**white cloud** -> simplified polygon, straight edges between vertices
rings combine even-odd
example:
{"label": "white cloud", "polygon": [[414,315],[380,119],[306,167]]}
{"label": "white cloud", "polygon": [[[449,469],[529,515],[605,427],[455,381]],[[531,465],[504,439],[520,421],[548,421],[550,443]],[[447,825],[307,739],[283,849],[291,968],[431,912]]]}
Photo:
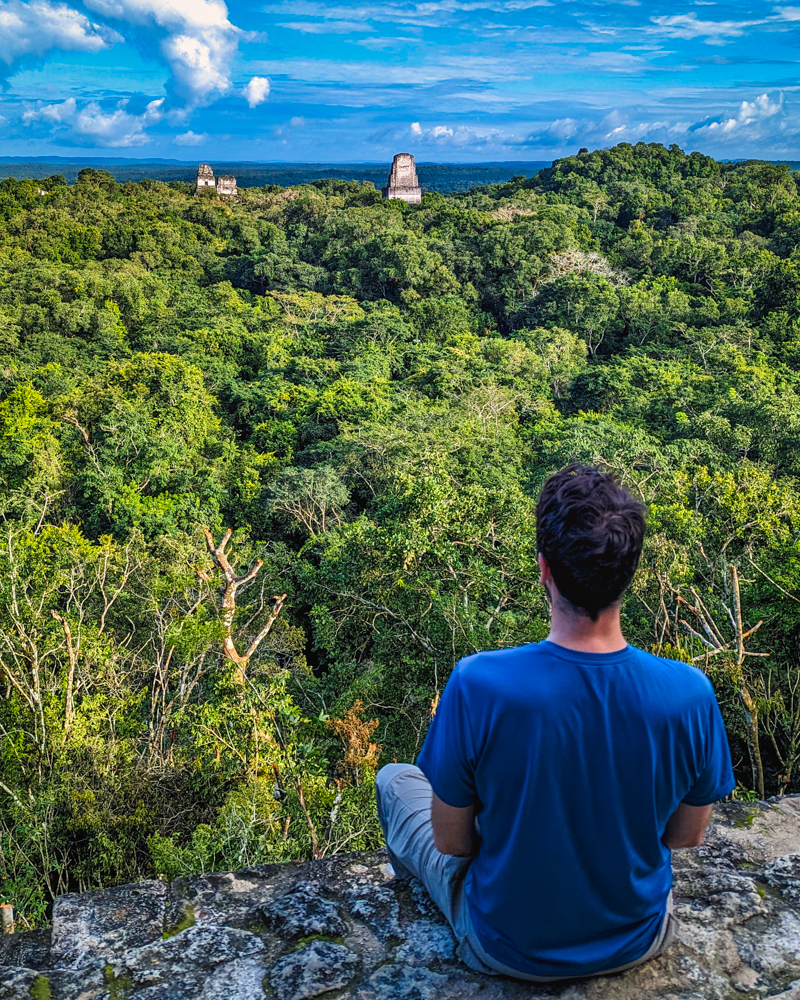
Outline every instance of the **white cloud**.
{"label": "white cloud", "polygon": [[[757,97],[752,101],[742,101],[736,113],[728,116],[722,115],[715,118],[702,120],[689,127],[687,131],[694,136],[702,136],[712,139],[727,139],[734,137],[740,142],[744,132],[759,131],[759,126],[767,120],[775,117],[783,111],[784,101],[782,93],[774,101],[766,93]],[[747,138],[756,138],[754,134]]]}
{"label": "white cloud", "polygon": [[143,145],[149,141],[144,128],[163,119],[162,107],[163,99],[150,102],[143,114],[133,115],[126,110],[127,101],[121,101],[115,110],[107,113],[94,101],[79,110],[75,99],[71,98],[60,104],[40,105],[24,112],[22,118],[25,126],[40,121],[54,125],[52,130],[76,145],[92,145],[115,148]]}
{"label": "white cloud", "polygon": [[144,30],[139,38],[144,47],[152,44],[153,28],[161,29],[158,47],[160,54],[168,63],[172,75],[171,88],[190,107],[206,103],[216,94],[225,94],[231,87],[231,66],[237,52],[238,42],[246,34],[229,21],[227,7],[221,0],[85,0],[86,7],[103,15]]}
{"label": "white cloud", "polygon": [[565,141],[575,135],[578,130],[578,122],[574,119],[566,116],[565,118],[557,119],[548,127],[547,131],[550,136],[556,140]]}
{"label": "white cloud", "polygon": [[459,125],[454,127],[441,124],[423,128],[420,122],[413,122],[405,135],[411,135],[416,142],[428,145],[455,147],[467,147],[504,144],[509,137],[499,129],[479,129],[464,125]]}
{"label": "white cloud", "polygon": [[285,2],[271,4],[263,8],[266,13],[289,13],[293,16],[319,17],[330,19],[352,20],[355,14],[362,20],[435,27],[458,20],[462,14],[483,11],[498,13],[518,12],[537,7],[555,7],[553,0],[471,0],[467,2],[460,0],[440,0],[436,2],[401,3],[395,2],[374,3],[364,2],[352,5],[334,5],[324,0],[285,0]]}
{"label": "white cloud", "polygon": [[296,134],[298,130],[304,129],[309,123],[305,117],[299,116],[292,116],[287,124],[274,129],[273,136],[282,140],[282,144],[286,145],[288,140],[292,135]]}
{"label": "white cloud", "polygon": [[75,118],[77,114],[77,103],[75,98],[70,98],[61,104],[45,105],[26,110],[22,116],[22,120],[26,124],[39,120],[54,124],[58,124]]}
{"label": "white cloud", "polygon": [[47,0],[32,0],[28,4],[17,0],[6,0],[0,3],[0,60],[8,65],[25,56],[41,56],[50,49],[57,49],[95,53],[122,40],[122,36],[109,27],[92,22],[83,14],[62,3],[52,3]]}
{"label": "white cloud", "polygon": [[358,84],[375,85],[401,84],[405,86],[431,85],[449,80],[462,80],[466,77],[473,81],[507,81],[528,79],[532,66],[522,60],[512,60],[500,56],[454,55],[440,54],[436,61],[398,64],[386,63],[377,60],[361,61],[338,61],[331,59],[292,58],[283,60],[260,60],[250,63],[261,72],[274,76],[279,75],[301,81],[305,84],[340,82],[351,88]]}
{"label": "white cloud", "polygon": [[318,34],[325,34],[332,33],[345,34],[357,32],[370,32],[376,30],[364,21],[330,20],[331,21],[313,22],[309,21],[280,23],[276,26],[305,33]]}
{"label": "white cloud", "polygon": [[685,137],[688,126],[688,122],[672,123],[665,121],[630,121],[629,116],[615,109],[601,118],[560,118],[530,133],[520,144],[525,147],[561,152],[573,150],[580,146],[587,146],[591,148],[606,147],[622,142],[634,143],[641,140],[670,143]]}
{"label": "white cloud", "polygon": [[800,20],[800,7],[792,6],[784,6],[786,7],[774,8],[776,20],[795,21]]}
{"label": "white cloud", "polygon": [[197,146],[207,141],[209,137],[205,132],[199,134],[190,130],[185,133],[177,135],[173,140],[173,144],[184,146]]}
{"label": "white cloud", "polygon": [[758,155],[763,155],[762,147],[774,149],[800,135],[797,123],[786,111],[783,95],[762,94],[750,100],[741,101],[733,110],[693,123],[685,118],[665,118],[663,106],[653,117],[645,119],[637,116],[634,107],[613,111],[600,118],[558,119],[531,132],[520,145],[559,154],[575,150],[579,145],[594,148],[608,147],[621,142],[635,143],[639,141],[660,142],[668,145],[675,142],[689,149],[700,148],[704,151],[725,150],[725,155],[742,155],[754,147]]}
{"label": "white cloud", "polygon": [[385,49],[398,48],[410,44],[418,45],[419,39],[412,36],[407,36],[399,35],[391,37],[370,37],[357,40],[353,43],[371,50],[379,51]]}
{"label": "white cloud", "polygon": [[253,76],[243,89],[243,94],[250,108],[253,108],[267,100],[270,92],[270,80],[265,77]]}
{"label": "white cloud", "polygon": [[661,34],[669,38],[677,38],[687,40],[698,38],[705,38],[709,44],[723,44],[723,39],[741,37],[748,28],[766,24],[769,19],[734,21],[713,21],[699,20],[695,13],[658,16],[651,17],[654,26],[644,29],[649,32]]}

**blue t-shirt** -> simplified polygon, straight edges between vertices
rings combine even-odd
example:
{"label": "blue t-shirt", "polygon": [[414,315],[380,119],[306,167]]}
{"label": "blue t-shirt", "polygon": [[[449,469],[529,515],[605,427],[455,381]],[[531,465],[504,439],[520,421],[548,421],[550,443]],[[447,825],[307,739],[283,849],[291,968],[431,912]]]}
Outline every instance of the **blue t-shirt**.
{"label": "blue t-shirt", "polygon": [[684,663],[662,659],[630,646],[618,652],[605,654],[577,652],[546,641],[517,648],[475,654],[460,661],[449,679],[417,762],[440,799],[452,807],[476,806],[482,843],[467,875],[466,894],[474,929],[487,954],[514,970],[544,977],[571,977],[601,972],[640,958],[652,944],[660,928],[672,883],[671,852],[661,841],[668,820],[681,803],[704,806],[728,795],[735,786],[726,734],[712,686],[703,672]]}

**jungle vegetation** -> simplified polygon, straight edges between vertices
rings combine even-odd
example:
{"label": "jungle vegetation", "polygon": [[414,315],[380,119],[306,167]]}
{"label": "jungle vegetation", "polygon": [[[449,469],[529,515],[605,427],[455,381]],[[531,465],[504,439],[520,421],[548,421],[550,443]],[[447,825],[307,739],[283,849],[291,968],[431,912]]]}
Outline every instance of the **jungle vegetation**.
{"label": "jungle vegetation", "polygon": [[386,200],[369,184],[330,180],[289,188],[249,188],[233,203],[177,183],[116,183],[108,173],[86,168],[72,186],[59,177],[0,183],[0,889],[29,926],[46,921],[52,896],[68,890],[375,846],[380,841],[370,786],[379,761],[413,760],[453,663],[469,652],[538,640],[547,633],[547,612],[537,575],[533,511],[544,478],[574,460],[611,469],[649,508],[646,553],[623,610],[627,635],[638,646],[694,662],[712,676],[726,719],[742,798],[800,789],[800,174],[766,162],[723,163],[673,146],[625,145],[562,159],[533,177],[453,195],[426,194],[419,208]]}

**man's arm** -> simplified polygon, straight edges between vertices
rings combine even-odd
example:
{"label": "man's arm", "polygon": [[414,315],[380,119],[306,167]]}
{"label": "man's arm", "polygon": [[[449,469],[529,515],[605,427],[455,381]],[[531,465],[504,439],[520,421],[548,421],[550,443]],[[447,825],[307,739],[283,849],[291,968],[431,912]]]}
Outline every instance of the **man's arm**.
{"label": "man's arm", "polygon": [[696,807],[681,803],[668,821],[662,841],[670,849],[699,846],[702,841],[704,832],[709,822],[713,806],[709,805]]}
{"label": "man's arm", "polygon": [[432,800],[431,815],[435,846],[441,854],[468,857],[474,854],[474,804],[464,808],[451,807],[444,802],[432,791]]}

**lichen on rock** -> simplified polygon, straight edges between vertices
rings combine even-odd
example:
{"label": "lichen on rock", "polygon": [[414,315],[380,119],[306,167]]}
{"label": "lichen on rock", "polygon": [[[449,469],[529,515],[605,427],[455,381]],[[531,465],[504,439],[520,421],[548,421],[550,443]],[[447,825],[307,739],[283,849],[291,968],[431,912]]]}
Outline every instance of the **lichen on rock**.
{"label": "lichen on rock", "polygon": [[359,963],[358,955],[341,945],[317,939],[300,950],[280,959],[273,968],[269,978],[278,1000],[304,1000],[346,986],[353,976]]}
{"label": "lichen on rock", "polygon": [[268,928],[285,938],[304,937],[315,935],[336,937],[346,932],[346,926],[340,915],[339,905],[324,896],[320,882],[300,882],[287,893],[270,904],[260,907],[260,912]]}

